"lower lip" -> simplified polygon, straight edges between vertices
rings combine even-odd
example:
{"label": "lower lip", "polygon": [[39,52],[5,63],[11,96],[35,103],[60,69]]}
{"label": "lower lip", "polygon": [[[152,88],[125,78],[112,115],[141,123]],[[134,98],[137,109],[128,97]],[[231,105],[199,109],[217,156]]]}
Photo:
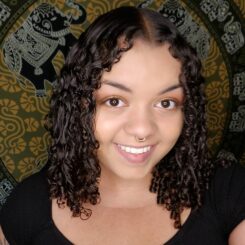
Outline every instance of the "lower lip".
{"label": "lower lip", "polygon": [[153,151],[154,147],[155,146],[151,146],[151,149],[147,152],[142,153],[138,154],[134,154],[123,151],[117,144],[115,145],[117,150],[120,154],[122,156],[130,163],[133,164],[143,165],[148,158],[149,158]]}

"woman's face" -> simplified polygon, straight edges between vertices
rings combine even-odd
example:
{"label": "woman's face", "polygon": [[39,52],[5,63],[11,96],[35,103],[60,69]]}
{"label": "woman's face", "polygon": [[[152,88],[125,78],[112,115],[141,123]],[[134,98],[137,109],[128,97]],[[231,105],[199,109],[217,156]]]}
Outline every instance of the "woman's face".
{"label": "woman's face", "polygon": [[[113,65],[111,72],[104,72],[102,76],[102,85],[100,89],[96,91],[95,95],[97,106],[95,121],[95,136],[101,145],[98,151],[98,156],[103,175],[113,177],[117,177],[125,179],[136,179],[149,177],[153,168],[174,146],[181,133],[183,122],[183,113],[181,109],[184,98],[183,90],[180,84],[179,78],[181,70],[181,66],[180,62],[172,57],[168,49],[169,45],[154,46],[145,42],[140,40],[136,40],[132,49],[122,54],[120,61]],[[139,142],[136,138],[145,138],[145,141]]]}

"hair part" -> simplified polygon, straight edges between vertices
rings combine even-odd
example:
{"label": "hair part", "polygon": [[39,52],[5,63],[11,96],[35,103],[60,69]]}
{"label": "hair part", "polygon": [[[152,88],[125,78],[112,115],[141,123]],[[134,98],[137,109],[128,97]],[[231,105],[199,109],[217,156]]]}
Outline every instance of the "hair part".
{"label": "hair part", "polygon": [[85,203],[97,204],[100,199],[98,184],[101,171],[96,153],[100,143],[94,137],[94,117],[96,110],[96,104],[93,94],[101,85],[101,77],[104,71],[110,71],[113,65],[120,60],[121,55],[132,47],[136,39],[140,39],[155,45],[169,44],[172,56],[180,61],[182,65],[180,80],[185,93],[184,114],[184,124],[183,131],[174,148],[157,164],[152,173],[153,177],[150,191],[157,194],[157,203],[166,207],[171,212],[171,218],[175,220],[175,227],[180,228],[181,224],[180,215],[185,207],[195,209],[202,205],[205,191],[209,186],[210,179],[214,171],[214,165],[208,159],[208,152],[206,144],[205,110],[204,81],[201,75],[201,63],[194,50],[179,33],[174,25],[160,14],[148,9],[138,9],[134,7],[121,7],[98,17],[80,37],[76,44],[71,49],[61,71],[51,99],[50,111],[47,118],[47,124],[53,140],[50,147],[48,177],[51,198],[56,198],[60,207],[65,203],[71,210],[74,216],[79,216],[84,219],[88,218],[91,214],[91,210],[84,208]]}

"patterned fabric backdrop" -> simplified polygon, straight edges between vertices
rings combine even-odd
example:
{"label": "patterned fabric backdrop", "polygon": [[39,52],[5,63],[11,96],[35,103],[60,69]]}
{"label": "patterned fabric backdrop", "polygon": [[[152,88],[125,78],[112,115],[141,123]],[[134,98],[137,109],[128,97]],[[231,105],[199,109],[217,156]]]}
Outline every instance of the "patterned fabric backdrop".
{"label": "patterned fabric backdrop", "polygon": [[244,33],[245,27],[244,19],[245,13],[245,0],[150,0],[146,1],[138,0],[42,0],[0,0],[0,140],[0,208],[16,184],[45,165],[47,158],[47,148],[51,139],[44,127],[44,119],[49,107],[49,99],[56,75],[59,71],[69,48],[92,21],[99,15],[113,8],[124,5],[128,5],[151,8],[156,10],[176,24],[180,31],[196,49],[204,65],[203,73],[206,79],[206,91],[208,98],[207,110],[208,114],[208,144],[214,157],[220,154],[226,154],[232,158],[237,158],[241,163],[245,164],[244,134],[245,130],[245,58]]}

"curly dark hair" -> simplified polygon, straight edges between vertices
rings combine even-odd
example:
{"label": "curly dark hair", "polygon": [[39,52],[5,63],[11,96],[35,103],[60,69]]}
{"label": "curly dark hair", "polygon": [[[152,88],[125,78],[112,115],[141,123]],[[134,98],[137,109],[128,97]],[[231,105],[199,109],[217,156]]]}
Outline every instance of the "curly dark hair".
{"label": "curly dark hair", "polygon": [[156,166],[153,171],[152,183],[150,187],[151,192],[157,193],[157,203],[165,206],[171,212],[171,218],[175,220],[175,227],[180,229],[181,225],[180,215],[185,207],[196,209],[202,205],[205,191],[209,187],[209,183],[214,171],[214,164],[209,159],[208,149],[206,144],[204,80],[201,74],[201,63],[195,51],[186,41],[171,22],[155,11],[131,7],[120,7],[98,17],[80,37],[77,42],[71,49],[61,71],[51,99],[50,112],[47,118],[47,125],[53,140],[50,147],[48,177],[51,198],[56,198],[60,207],[65,203],[71,210],[74,216],[80,216],[83,220],[91,216],[91,210],[84,208],[85,203],[97,204],[100,199],[98,187],[98,181],[101,171],[96,153],[99,147],[99,143],[94,136],[94,117],[96,110],[96,105],[93,93],[101,86],[100,82],[103,71],[110,71],[113,65],[120,60],[121,55],[132,47],[135,39],[140,39],[157,45],[167,43],[171,45],[169,49],[172,56],[180,61],[182,65],[180,79],[185,95],[185,100],[183,108],[184,116],[184,125],[182,133],[175,146]]}

